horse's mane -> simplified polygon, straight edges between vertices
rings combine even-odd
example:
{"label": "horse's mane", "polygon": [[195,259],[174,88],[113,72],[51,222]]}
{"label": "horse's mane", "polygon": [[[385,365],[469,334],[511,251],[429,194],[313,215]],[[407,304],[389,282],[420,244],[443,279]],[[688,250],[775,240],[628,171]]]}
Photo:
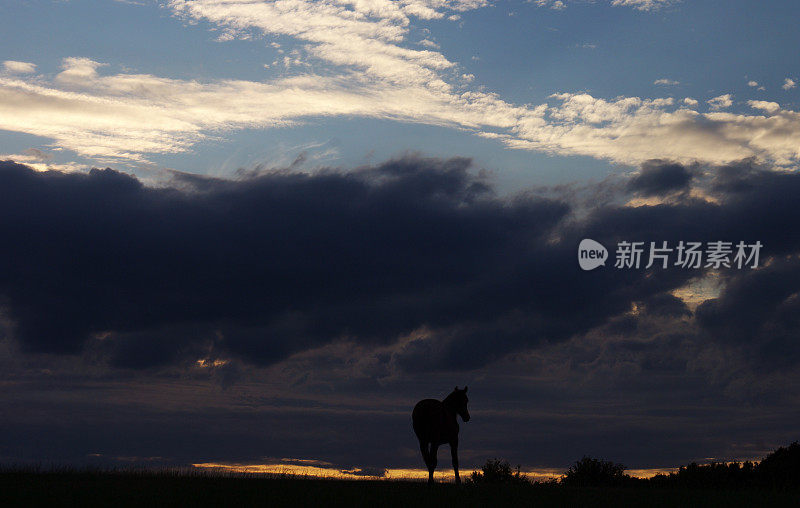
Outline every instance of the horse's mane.
{"label": "horse's mane", "polygon": [[444,405],[449,407],[453,406],[457,404],[455,398],[457,395],[457,391],[454,390],[454,391],[449,394],[442,402]]}

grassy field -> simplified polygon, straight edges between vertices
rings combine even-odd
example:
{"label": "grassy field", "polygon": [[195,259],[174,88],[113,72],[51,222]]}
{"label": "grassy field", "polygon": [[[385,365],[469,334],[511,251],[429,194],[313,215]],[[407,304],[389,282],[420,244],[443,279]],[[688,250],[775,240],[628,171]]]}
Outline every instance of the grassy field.
{"label": "grassy field", "polygon": [[354,481],[199,474],[130,472],[44,472],[0,471],[0,506],[149,506],[399,506],[416,508],[427,506],[532,506],[541,507],[592,506],[682,506],[800,506],[800,493],[752,491],[728,491],[633,488],[581,489],[540,485],[464,485],[440,484],[430,487],[423,483],[403,481]]}

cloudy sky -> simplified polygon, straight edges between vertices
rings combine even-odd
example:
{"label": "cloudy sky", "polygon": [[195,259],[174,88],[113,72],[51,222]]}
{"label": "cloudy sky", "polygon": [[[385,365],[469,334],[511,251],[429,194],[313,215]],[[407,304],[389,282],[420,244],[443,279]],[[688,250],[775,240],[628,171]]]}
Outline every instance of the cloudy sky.
{"label": "cloudy sky", "polygon": [[[800,214],[794,202],[800,190],[800,33],[796,29],[800,6],[791,1],[631,0],[492,2],[484,0],[147,0],[87,1],[11,0],[1,5],[0,60],[0,397],[0,459],[4,462],[296,465],[373,475],[422,467],[410,423],[410,410],[419,398],[443,398],[455,386],[469,385],[472,421],[462,426],[462,466],[469,468],[499,456],[532,471],[562,470],[585,454],[614,460],[634,469],[671,468],[692,460],[756,458],[796,439],[800,382]],[[614,268],[616,246],[625,241],[677,245],[681,242],[762,243],[758,267],[719,266]],[[588,237],[607,245],[611,259],[593,272],[578,267],[578,244]]]}

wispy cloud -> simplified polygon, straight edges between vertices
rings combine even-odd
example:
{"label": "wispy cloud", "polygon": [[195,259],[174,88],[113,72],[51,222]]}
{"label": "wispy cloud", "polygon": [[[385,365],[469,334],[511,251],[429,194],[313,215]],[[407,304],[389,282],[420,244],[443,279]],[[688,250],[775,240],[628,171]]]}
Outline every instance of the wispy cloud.
{"label": "wispy cloud", "polygon": [[[450,127],[497,140],[512,148],[568,155],[579,154],[633,165],[652,158],[721,163],[754,156],[786,165],[796,161],[800,144],[800,117],[797,112],[773,110],[771,117],[725,114],[717,111],[733,105],[730,93],[707,100],[712,112],[696,111],[697,101],[685,98],[681,106],[670,98],[619,97],[611,101],[584,93],[560,93],[537,105],[515,105],[488,91],[467,89],[471,75],[432,46],[421,50],[409,36],[412,19],[443,19],[457,13],[487,5],[485,0],[417,0],[401,3],[384,0],[369,2],[288,0],[284,2],[173,0],[166,5],[174,14],[191,21],[206,21],[234,37],[289,36],[303,44],[284,66],[292,71],[273,81],[220,80],[204,82],[141,74],[108,72],[106,65],[84,57],[64,58],[61,72],[54,76],[0,74],[0,128],[52,138],[55,145],[98,160],[124,159],[143,162],[150,154],[185,152],[198,142],[238,129],[279,127],[299,124],[309,118],[344,116],[387,119]],[[653,2],[614,2],[645,9]],[[655,84],[675,84],[664,77]]]}
{"label": "wispy cloud", "polygon": [[70,172],[83,171],[88,169],[85,165],[74,163],[54,163],[52,154],[43,151],[35,148],[30,148],[19,153],[0,153],[0,161],[12,160],[24,164],[37,171],[46,171],[51,170],[63,172]]}
{"label": "wispy cloud", "polygon": [[[40,74],[27,81],[16,77],[0,77],[0,128],[53,138],[54,144],[87,157],[145,160],[148,154],[187,151],[197,142],[233,129],[281,127],[296,124],[309,117],[358,116],[447,126],[497,140],[513,148],[568,155],[577,154],[631,164],[654,158],[670,158],[683,161],[698,160],[719,163],[754,156],[785,165],[797,160],[800,143],[800,113],[789,110],[774,110],[771,117],[695,111],[693,99],[684,100],[685,106],[678,106],[672,98],[654,99],[627,97],[607,100],[586,94],[565,93],[553,95],[547,103],[531,106],[515,106],[488,92],[460,91],[449,85],[438,87],[412,82],[397,83],[350,72],[337,76],[301,75],[265,82],[226,80],[205,83],[139,74],[101,74],[102,64],[83,58],[65,59],[63,70],[49,81]],[[714,109],[731,106],[732,100],[729,94],[708,100]]]}
{"label": "wispy cloud", "polygon": [[35,72],[36,66],[35,64],[26,62],[8,60],[3,62],[3,67],[6,73],[23,74],[31,73]]}
{"label": "wispy cloud", "polygon": [[798,85],[797,84],[794,80],[790,78],[786,78],[783,85],[782,84],[782,89],[787,90],[789,90],[794,88]]}
{"label": "wispy cloud", "polygon": [[654,10],[668,5],[674,2],[671,0],[613,0],[611,5],[618,6],[628,6],[636,9],[645,11]]}
{"label": "wispy cloud", "polygon": [[550,8],[554,10],[562,10],[566,8],[566,4],[561,0],[535,0],[534,2],[537,6]]}
{"label": "wispy cloud", "polygon": [[[645,11],[655,10],[673,3],[676,0],[613,0],[610,2],[612,6],[618,6],[631,7],[638,10]],[[567,7],[567,2],[572,2],[575,0],[566,0],[566,2],[562,0],[527,0],[541,7],[547,7],[556,10],[561,10]]]}
{"label": "wispy cloud", "polygon": [[466,11],[487,5],[484,0],[453,0],[444,2],[420,0],[401,3],[384,0],[372,2],[349,2],[293,0],[267,3],[244,1],[220,3],[210,0],[172,0],[168,5],[175,14],[193,20],[206,20],[238,34],[253,30],[268,36],[280,35],[289,36],[306,43],[305,49],[306,57],[330,66],[354,68],[374,79],[388,80],[394,83],[422,84],[433,87],[446,86],[437,72],[455,67],[453,63],[436,51],[411,49],[403,46],[412,17],[428,20],[444,18],[448,13]]}
{"label": "wispy cloud", "polygon": [[284,78],[269,83],[235,80],[225,80],[208,83],[165,78],[144,74],[99,75],[100,64],[84,58],[65,59],[62,72],[49,82],[41,75],[29,81],[11,77],[0,77],[0,124],[0,128],[52,138],[57,146],[67,148],[87,157],[120,157],[142,161],[144,154],[185,151],[195,143],[209,137],[211,131],[242,128],[263,128],[290,125],[310,116],[366,116],[475,129],[484,126],[512,128],[517,118],[525,114],[526,110],[509,105],[489,94],[473,92],[455,95],[449,87],[439,88],[417,83],[393,83],[354,73],[330,77],[311,74]]}
{"label": "wispy cloud", "polygon": [[666,158],[684,161],[730,161],[753,156],[769,159],[781,164],[790,164],[800,156],[800,113],[783,110],[770,117],[741,115],[714,111],[702,113],[687,107],[677,107],[672,98],[648,100],[632,97],[608,101],[585,94],[559,94],[553,97],[560,103],[544,108],[542,118],[522,120],[516,138],[503,138],[509,146],[565,154],[578,154],[628,163],[655,158]]}
{"label": "wispy cloud", "polygon": [[673,80],[666,78],[662,78],[654,81],[655,86],[656,85],[676,85],[680,84],[680,82],[675,80]]}

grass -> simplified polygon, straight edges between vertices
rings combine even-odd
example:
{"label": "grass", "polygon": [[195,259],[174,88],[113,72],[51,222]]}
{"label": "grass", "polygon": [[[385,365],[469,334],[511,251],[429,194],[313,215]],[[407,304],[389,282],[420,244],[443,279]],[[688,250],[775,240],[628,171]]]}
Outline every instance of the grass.
{"label": "grass", "polygon": [[46,470],[7,469],[0,471],[0,506],[114,506],[170,507],[175,506],[260,506],[399,506],[416,508],[428,506],[534,506],[538,507],[601,506],[682,506],[800,506],[800,492],[699,490],[638,488],[581,489],[554,485],[469,485],[438,484],[430,487],[424,483],[407,481],[374,481],[328,480],[292,477],[212,473],[187,470],[148,471],[144,470]]}

